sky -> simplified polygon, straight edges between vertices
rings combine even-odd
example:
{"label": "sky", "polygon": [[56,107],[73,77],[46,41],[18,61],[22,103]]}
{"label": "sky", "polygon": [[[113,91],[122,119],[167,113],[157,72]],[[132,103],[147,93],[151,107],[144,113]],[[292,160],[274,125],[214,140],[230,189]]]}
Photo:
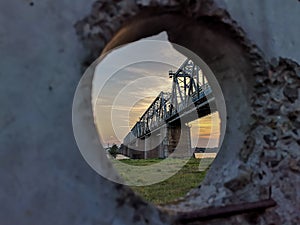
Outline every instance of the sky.
{"label": "sky", "polygon": [[[161,91],[170,92],[172,85],[172,79],[169,78],[168,71],[172,70],[176,71],[181,64],[185,61],[186,57],[174,49],[171,44],[167,41],[167,34],[163,32],[157,35],[135,42],[112,51],[97,65],[94,76],[92,97],[94,106],[94,114],[96,126],[98,130],[101,141],[104,146],[115,144],[120,145],[127,134]],[[219,113],[215,113],[192,122],[188,124],[191,128],[192,147],[198,146],[199,147],[218,147],[220,124]]]}

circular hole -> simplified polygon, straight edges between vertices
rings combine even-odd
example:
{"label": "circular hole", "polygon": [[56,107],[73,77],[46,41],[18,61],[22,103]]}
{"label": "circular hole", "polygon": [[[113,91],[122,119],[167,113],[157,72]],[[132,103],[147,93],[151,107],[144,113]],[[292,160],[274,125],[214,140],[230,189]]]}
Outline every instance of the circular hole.
{"label": "circular hole", "polygon": [[[98,151],[103,151],[114,167],[120,177],[118,182],[129,185],[144,198],[157,204],[164,204],[174,201],[183,196],[192,188],[197,188],[205,175],[207,169],[216,156],[220,146],[220,118],[215,99],[222,98],[221,92],[213,93],[213,88],[219,88],[211,71],[201,59],[190,59],[195,55],[187,50],[187,57],[180,53],[167,41],[166,33],[161,33],[157,38],[166,40],[153,40],[145,39],[116,49],[105,55],[95,67],[92,96],[94,108],[95,123],[104,149]],[[223,106],[221,113],[226,113]],[[216,93],[221,95],[216,97]]]}
{"label": "circular hole", "polygon": [[[195,21],[172,14],[163,14],[149,18],[145,15],[141,14],[121,29],[106,46],[103,52],[103,57],[110,50],[123,44],[132,42],[156,33],[165,29],[169,35],[168,39],[173,43],[177,43],[171,45],[179,52],[185,55],[185,50],[175,44],[178,44],[192,50],[205,61],[214,73],[222,88],[226,102],[228,106],[228,116],[220,111],[218,115],[220,123],[220,139],[222,144],[222,148],[208,172],[204,182],[193,193],[178,204],[170,205],[164,209],[180,211],[187,211],[193,208],[202,208],[211,205],[215,205],[222,204],[222,199],[227,198],[222,188],[226,177],[240,169],[235,166],[239,156],[239,152],[244,142],[251,123],[251,103],[250,98],[252,95],[254,80],[253,75],[255,71],[249,59],[248,51],[241,44],[242,41],[237,41],[233,36],[227,25],[213,18],[205,17]],[[96,157],[90,157],[88,154],[82,153],[86,160],[96,171],[114,181],[122,183],[115,175],[111,175],[112,169],[106,162],[100,153],[102,148],[100,146],[97,152],[100,156],[101,166],[97,162]],[[208,79],[209,83],[213,86],[214,93],[220,94],[220,89],[214,86],[214,82]],[[94,73],[94,69],[90,69],[87,73],[91,78]],[[220,106],[223,99],[217,99],[216,104]],[[226,137],[224,139],[225,125],[227,124]],[[144,52],[139,52],[138,57],[144,56]],[[100,60],[93,64],[94,68]],[[78,138],[81,135],[75,134]],[[89,133],[94,137],[94,133]],[[107,168],[111,169],[107,173]],[[205,191],[205,196],[201,193]]]}

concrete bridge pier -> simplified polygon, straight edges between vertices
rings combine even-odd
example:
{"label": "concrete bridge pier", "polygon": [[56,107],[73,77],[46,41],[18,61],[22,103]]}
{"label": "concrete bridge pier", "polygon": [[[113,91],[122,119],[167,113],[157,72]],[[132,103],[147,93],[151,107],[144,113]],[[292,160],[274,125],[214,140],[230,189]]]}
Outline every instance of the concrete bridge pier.
{"label": "concrete bridge pier", "polygon": [[151,147],[150,148],[151,144],[151,138],[153,137],[146,137],[144,140],[144,159],[147,159],[149,154],[148,155],[148,151],[152,150],[150,149]]}
{"label": "concrete bridge pier", "polygon": [[140,138],[136,138],[129,143],[124,145],[124,152],[128,157],[138,159],[161,158],[167,158],[171,154],[176,157],[190,157],[192,154],[191,141],[190,128],[186,125],[181,125],[179,122],[171,124],[168,124],[156,130],[151,132],[151,133]]}
{"label": "concrete bridge pier", "polygon": [[171,153],[176,157],[190,157],[192,154],[191,142],[190,127],[186,125],[182,125],[178,124],[174,125],[170,124],[169,126],[168,124],[168,133],[167,138],[168,136],[168,153],[171,154]]}

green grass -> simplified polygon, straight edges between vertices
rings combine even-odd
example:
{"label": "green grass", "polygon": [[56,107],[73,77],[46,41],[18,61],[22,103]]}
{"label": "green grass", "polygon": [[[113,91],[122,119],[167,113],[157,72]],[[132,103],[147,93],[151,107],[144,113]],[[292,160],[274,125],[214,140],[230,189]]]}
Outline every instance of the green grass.
{"label": "green grass", "polygon": [[[184,196],[187,192],[194,188],[198,186],[205,176],[206,172],[200,172],[199,167],[200,159],[191,158],[186,165],[184,165],[182,169],[173,176],[166,180],[162,182],[155,184],[147,186],[131,187],[132,189],[140,195],[146,200],[152,202],[156,204],[164,204],[172,202],[179,198]],[[160,162],[162,159],[146,159],[148,160],[140,159],[121,160],[126,164],[138,166],[144,166]],[[173,161],[176,162],[176,160]]]}

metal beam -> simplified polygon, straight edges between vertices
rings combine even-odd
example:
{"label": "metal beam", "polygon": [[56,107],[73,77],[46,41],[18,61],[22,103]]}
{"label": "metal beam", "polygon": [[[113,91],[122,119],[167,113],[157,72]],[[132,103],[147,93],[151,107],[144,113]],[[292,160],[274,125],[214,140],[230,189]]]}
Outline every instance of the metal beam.
{"label": "metal beam", "polygon": [[[206,103],[214,101],[211,88],[206,81],[205,77],[199,66],[195,64],[192,60],[186,59],[176,72],[169,71],[169,77],[173,79],[172,89],[171,93],[165,92],[160,92],[159,94],[140,118],[138,122],[134,126],[124,140],[132,139],[132,137],[141,138],[151,134],[151,132],[166,123],[180,118],[180,115],[186,115],[186,112],[192,109],[197,110]],[[200,72],[202,77],[202,83],[200,83]],[[209,99],[206,97],[209,96]]]}

